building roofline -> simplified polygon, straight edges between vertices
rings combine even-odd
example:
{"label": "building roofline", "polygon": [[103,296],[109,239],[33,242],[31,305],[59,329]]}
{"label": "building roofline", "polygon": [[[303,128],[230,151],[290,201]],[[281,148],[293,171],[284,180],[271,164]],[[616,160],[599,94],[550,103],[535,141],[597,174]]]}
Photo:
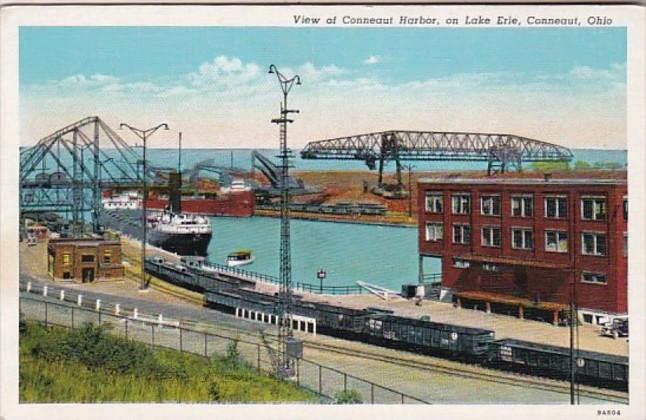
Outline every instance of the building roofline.
{"label": "building roofline", "polygon": [[587,178],[583,179],[573,178],[551,178],[546,180],[545,178],[479,178],[457,177],[451,177],[431,178],[425,177],[418,180],[419,184],[467,184],[490,185],[497,185],[501,184],[506,185],[627,185],[627,179],[611,179]]}

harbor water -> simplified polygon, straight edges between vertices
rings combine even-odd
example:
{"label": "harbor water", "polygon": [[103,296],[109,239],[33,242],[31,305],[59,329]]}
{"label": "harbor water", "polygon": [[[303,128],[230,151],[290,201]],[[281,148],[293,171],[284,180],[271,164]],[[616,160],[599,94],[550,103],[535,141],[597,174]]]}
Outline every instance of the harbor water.
{"label": "harbor water", "polygon": [[[339,286],[354,285],[359,280],[399,291],[403,283],[416,283],[418,274],[417,243],[417,229],[413,227],[385,226],[318,221],[291,220],[291,241],[292,281],[319,284],[316,274],[319,269],[324,269],[327,274],[323,286]],[[240,268],[271,275],[279,276],[280,219],[276,218],[255,216],[250,218],[212,217],[213,237],[208,248],[208,261],[223,263],[227,255],[236,249],[247,248],[252,250],[255,261],[251,264]],[[425,272],[430,273],[440,271],[439,260],[426,259]]]}

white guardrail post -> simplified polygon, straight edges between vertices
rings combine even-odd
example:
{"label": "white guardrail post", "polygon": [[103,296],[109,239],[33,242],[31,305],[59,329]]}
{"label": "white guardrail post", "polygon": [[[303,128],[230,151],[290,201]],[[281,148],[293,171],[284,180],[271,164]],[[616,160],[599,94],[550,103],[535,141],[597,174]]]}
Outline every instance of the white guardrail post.
{"label": "white guardrail post", "polygon": [[133,319],[137,319],[138,317],[138,309],[136,308],[134,308],[133,313]]}
{"label": "white guardrail post", "polygon": [[100,299],[96,299],[96,303],[95,307],[96,311],[100,311],[101,304],[101,300]]}
{"label": "white guardrail post", "polygon": [[77,304],[78,306],[82,306],[82,296],[80,293],[77,297]]}
{"label": "white guardrail post", "polygon": [[60,293],[59,300],[64,301],[65,299],[65,292],[62,288],[60,291]]}
{"label": "white guardrail post", "polygon": [[115,304],[114,313],[114,314],[118,316],[120,313],[120,305],[119,303]]}
{"label": "white guardrail post", "polygon": [[44,297],[48,296],[47,295],[48,290],[48,286],[46,284],[43,288],[43,292],[42,292]]}
{"label": "white guardrail post", "polygon": [[32,284],[30,280],[29,282],[27,282],[26,290],[27,292],[31,292]]}

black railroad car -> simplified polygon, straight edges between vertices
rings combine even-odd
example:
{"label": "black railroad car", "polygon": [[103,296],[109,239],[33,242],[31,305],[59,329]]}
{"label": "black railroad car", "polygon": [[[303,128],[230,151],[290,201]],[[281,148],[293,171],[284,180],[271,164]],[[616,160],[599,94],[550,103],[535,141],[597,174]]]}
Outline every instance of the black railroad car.
{"label": "black railroad car", "polygon": [[452,355],[466,360],[486,358],[489,343],[494,340],[494,331],[453,325],[392,315],[372,315],[365,326],[365,333],[375,344],[434,354],[440,353]]}
{"label": "black railroad car", "polygon": [[225,313],[233,315],[240,306],[240,297],[236,292],[236,290],[206,290],[204,293],[204,305],[208,307],[219,311]]}
{"label": "black railroad car", "polygon": [[[488,358],[489,363],[497,367],[510,370],[521,371],[536,376],[552,377],[562,379],[570,379],[570,349],[566,347],[561,347],[529,342],[513,339],[501,339],[490,343]],[[628,357],[581,350],[575,351],[575,369],[577,382],[586,383],[594,386],[628,390],[629,362]]]}
{"label": "black railroad car", "polygon": [[203,257],[187,256],[181,258],[182,265],[186,266],[189,271],[195,274],[195,277],[192,285],[193,289],[202,292],[209,289],[223,289],[234,288],[244,283],[253,284],[253,282],[222,275],[209,268],[209,267],[205,262]]}
{"label": "black railroad car", "polygon": [[[276,306],[276,298],[271,295],[254,292],[247,289],[237,288],[222,290],[207,290],[204,295],[205,305],[230,314],[235,314],[236,309],[251,311],[260,312],[266,315],[274,314]],[[247,312],[242,312],[241,315],[245,314]]]}
{"label": "black railroad car", "polygon": [[188,288],[195,282],[194,279],[195,275],[182,266],[173,264],[165,261],[159,257],[147,257],[145,261],[145,271],[163,280]]}
{"label": "black railroad car", "polygon": [[368,311],[341,307],[325,303],[300,301],[293,304],[294,312],[299,315],[316,319],[318,331],[323,334],[345,338],[360,340],[366,318],[372,313]]}
{"label": "black railroad car", "polygon": [[167,261],[160,257],[156,256],[146,258],[145,268],[147,272],[158,278],[188,289],[198,292],[203,292],[208,289],[212,289],[229,288],[237,286],[238,282],[220,277],[212,273],[204,273],[192,269],[188,266],[183,264],[177,264]]}

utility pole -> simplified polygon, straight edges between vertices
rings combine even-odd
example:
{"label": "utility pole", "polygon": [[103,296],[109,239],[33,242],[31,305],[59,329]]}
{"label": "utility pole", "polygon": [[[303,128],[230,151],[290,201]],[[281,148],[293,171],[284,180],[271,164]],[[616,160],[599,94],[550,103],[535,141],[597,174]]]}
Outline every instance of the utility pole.
{"label": "utility pole", "polygon": [[146,281],[145,268],[147,233],[147,201],[148,197],[147,182],[147,171],[146,148],[147,139],[159,129],[169,130],[167,123],[162,123],[154,127],[144,130],[133,127],[125,123],[120,123],[120,129],[127,128],[141,139],[143,143],[143,160],[142,164],[143,168],[142,181],[143,185],[142,208],[142,221],[143,233],[141,259],[141,281],[140,290],[146,290],[148,286],[148,282]]}
{"label": "utility pole", "polygon": [[575,331],[578,337],[578,321],[576,301],[576,279],[573,275],[570,287],[570,306],[569,310],[570,314],[569,319],[570,317],[570,401],[571,405],[578,404],[578,392],[578,386],[576,376],[576,369],[579,363],[578,350],[578,341],[577,339],[576,357],[575,354]]}
{"label": "utility pole", "polygon": [[289,200],[290,200],[288,170],[291,153],[287,146],[287,124],[294,121],[288,118],[290,113],[296,113],[300,111],[288,109],[287,102],[288,95],[293,86],[302,84],[298,75],[288,78],[278,71],[275,65],[271,64],[269,68],[269,74],[276,74],[283,96],[281,107],[280,118],[270,121],[280,126],[280,151],[278,156],[281,160],[280,188],[281,194],[281,207],[280,214],[281,218],[280,251],[280,283],[279,298],[277,303],[278,325],[278,351],[277,376],[281,377],[290,376],[293,368],[291,359],[287,354],[287,342],[293,335],[291,321],[291,266],[290,241]]}
{"label": "utility pole", "polygon": [[416,167],[412,164],[404,165],[404,166],[408,171],[408,217],[412,219],[412,169]]}

